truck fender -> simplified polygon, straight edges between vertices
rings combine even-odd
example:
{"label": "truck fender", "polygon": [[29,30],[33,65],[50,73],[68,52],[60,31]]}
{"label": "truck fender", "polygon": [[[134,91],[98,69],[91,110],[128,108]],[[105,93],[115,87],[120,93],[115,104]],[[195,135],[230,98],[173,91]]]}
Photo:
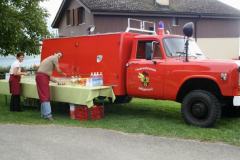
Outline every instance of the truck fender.
{"label": "truck fender", "polygon": [[220,86],[216,78],[206,75],[198,75],[196,76],[191,76],[185,77],[179,86],[176,97],[177,102],[181,102],[185,95],[191,91],[193,90],[200,89],[209,91],[216,95],[217,97],[222,95],[222,91]]}

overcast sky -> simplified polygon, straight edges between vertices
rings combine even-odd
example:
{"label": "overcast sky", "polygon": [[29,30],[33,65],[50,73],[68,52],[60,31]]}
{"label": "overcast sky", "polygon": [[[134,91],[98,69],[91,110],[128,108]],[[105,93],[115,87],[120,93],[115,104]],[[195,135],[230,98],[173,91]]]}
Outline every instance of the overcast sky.
{"label": "overcast sky", "polygon": [[[48,11],[50,15],[48,19],[48,25],[50,28],[52,21],[53,23],[53,21],[58,10],[61,4],[62,0],[48,0],[44,2],[41,5],[48,10]],[[229,4],[229,5],[239,9],[240,11],[240,0],[218,0],[223,2],[225,2],[223,3]]]}

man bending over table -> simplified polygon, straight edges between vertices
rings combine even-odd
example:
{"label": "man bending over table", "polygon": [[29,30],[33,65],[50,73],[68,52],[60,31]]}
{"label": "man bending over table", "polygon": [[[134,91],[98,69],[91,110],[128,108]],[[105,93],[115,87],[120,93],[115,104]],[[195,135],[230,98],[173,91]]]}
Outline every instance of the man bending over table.
{"label": "man bending over table", "polygon": [[62,53],[60,52],[56,52],[55,54],[50,56],[46,58],[41,62],[36,74],[36,81],[38,93],[41,104],[41,116],[46,119],[51,120],[53,120],[52,115],[50,101],[50,88],[49,83],[50,81],[54,82],[58,82],[52,77],[52,73],[54,69],[55,70],[60,74],[64,76],[66,76],[66,74],[59,68],[59,64],[58,62],[61,57],[62,57]]}

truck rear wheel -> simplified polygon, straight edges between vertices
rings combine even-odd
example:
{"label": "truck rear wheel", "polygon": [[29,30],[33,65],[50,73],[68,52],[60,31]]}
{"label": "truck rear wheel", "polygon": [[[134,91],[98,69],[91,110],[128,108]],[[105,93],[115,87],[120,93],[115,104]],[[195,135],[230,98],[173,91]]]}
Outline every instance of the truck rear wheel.
{"label": "truck rear wheel", "polygon": [[219,101],[214,95],[207,91],[201,90],[194,90],[184,97],[182,104],[182,108],[181,109],[182,115],[186,123],[194,125],[201,127],[212,127],[221,116],[221,107]]}

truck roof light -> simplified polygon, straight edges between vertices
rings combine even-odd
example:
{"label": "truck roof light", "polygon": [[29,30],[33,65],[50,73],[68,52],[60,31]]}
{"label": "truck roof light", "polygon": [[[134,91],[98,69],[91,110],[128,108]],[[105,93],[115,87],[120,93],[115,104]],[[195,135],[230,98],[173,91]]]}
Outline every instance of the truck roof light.
{"label": "truck roof light", "polygon": [[164,29],[164,22],[163,21],[159,21],[159,28]]}
{"label": "truck roof light", "polygon": [[164,35],[164,22],[163,21],[159,21],[158,25],[157,34],[160,35]]}

